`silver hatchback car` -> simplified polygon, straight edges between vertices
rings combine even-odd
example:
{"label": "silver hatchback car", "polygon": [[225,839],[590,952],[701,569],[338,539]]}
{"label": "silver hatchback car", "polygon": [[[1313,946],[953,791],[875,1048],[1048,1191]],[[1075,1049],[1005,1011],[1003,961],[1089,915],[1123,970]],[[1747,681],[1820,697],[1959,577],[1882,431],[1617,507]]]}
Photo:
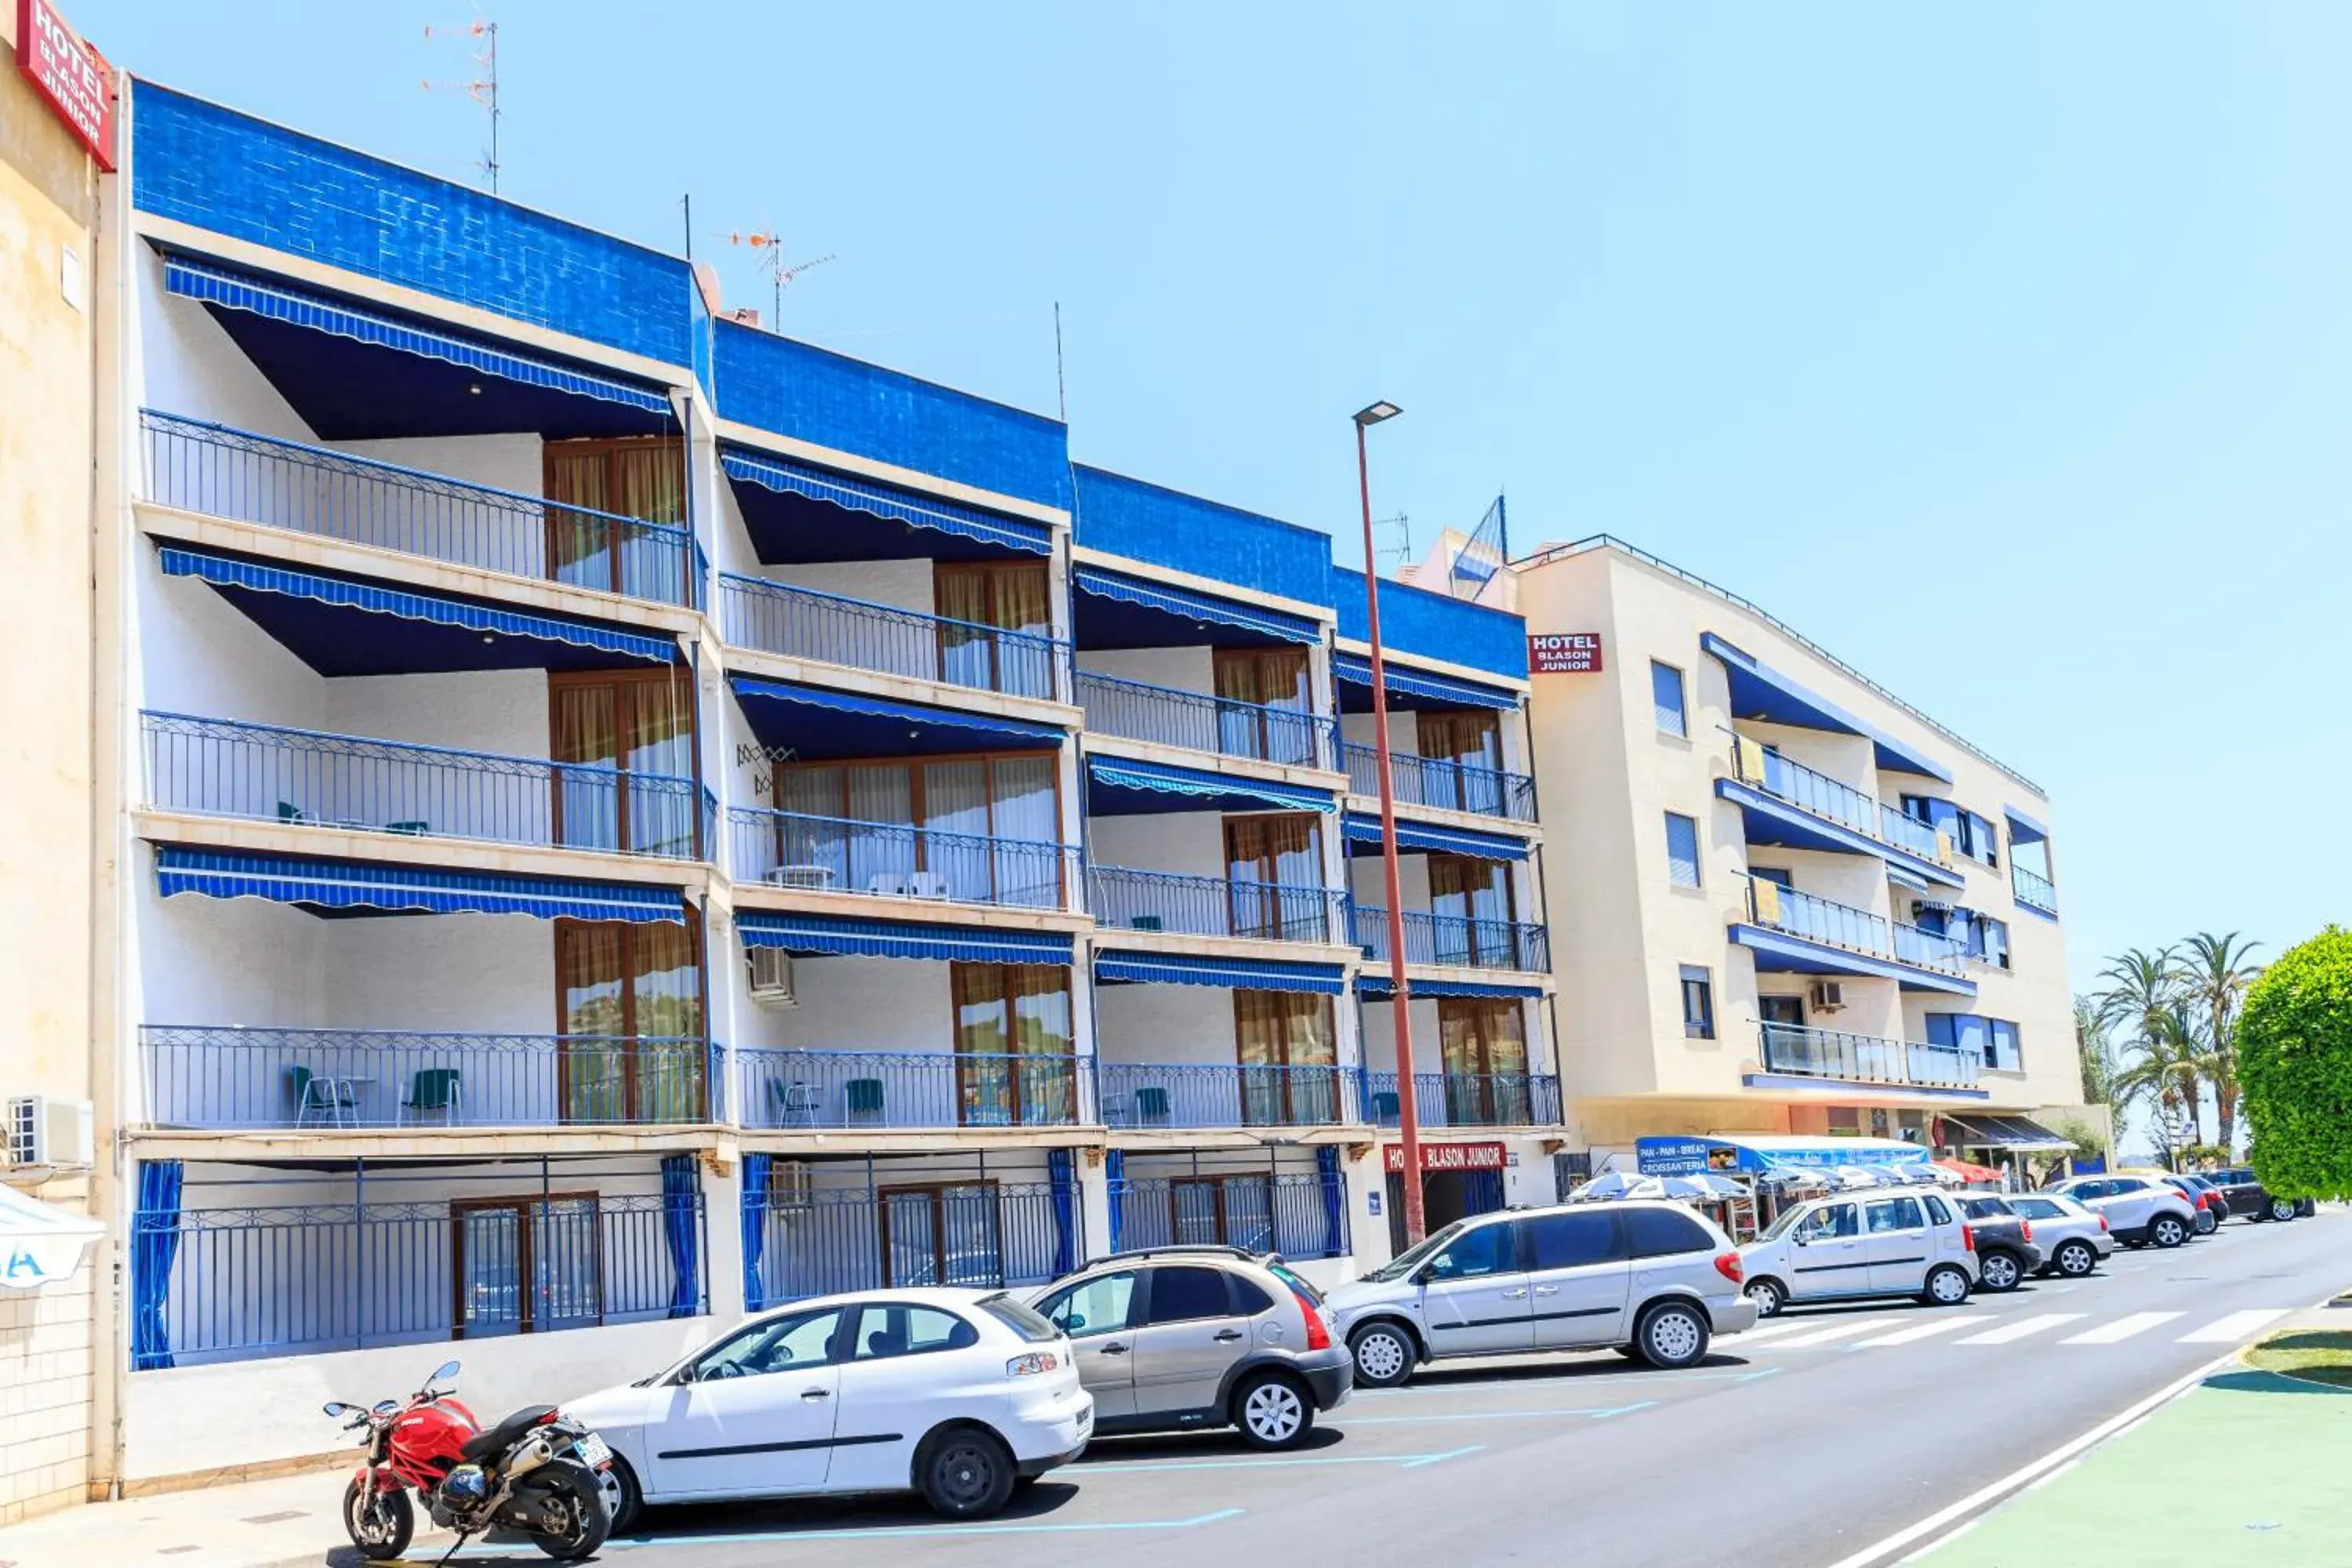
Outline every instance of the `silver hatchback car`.
{"label": "silver hatchback car", "polygon": [[1267,1449],[1294,1448],[1307,1440],[1318,1415],[1341,1405],[1352,1387],[1350,1355],[1328,1323],[1320,1292],[1275,1258],[1220,1246],[1136,1249],[1101,1258],[1028,1297],[1036,1310],[1069,1335],[1083,1386],[1095,1397],[1095,1435],[1235,1426],[1251,1446]]}

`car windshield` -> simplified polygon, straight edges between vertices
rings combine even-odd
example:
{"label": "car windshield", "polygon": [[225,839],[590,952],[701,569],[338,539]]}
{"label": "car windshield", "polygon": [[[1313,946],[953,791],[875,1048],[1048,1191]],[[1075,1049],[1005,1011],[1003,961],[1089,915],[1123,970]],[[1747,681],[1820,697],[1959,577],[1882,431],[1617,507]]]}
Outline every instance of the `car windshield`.
{"label": "car windshield", "polygon": [[1783,1211],[1772,1224],[1757,1237],[1759,1241],[1775,1240],[1790,1229],[1801,1216],[1804,1211],[1800,1207],[1793,1207]]}
{"label": "car windshield", "polygon": [[1430,1236],[1421,1244],[1407,1250],[1384,1266],[1361,1276],[1364,1279],[1374,1282],[1387,1282],[1407,1277],[1439,1252],[1465,1230],[1466,1222],[1457,1220]]}
{"label": "car windshield", "polygon": [[2021,1197],[2011,1201],[2011,1206],[2020,1214],[2031,1218],[2049,1218],[2061,1217],[2065,1212],[2055,1200],[2044,1197]]}
{"label": "car windshield", "polygon": [[1034,1343],[1049,1342],[1063,1336],[1062,1330],[1025,1304],[1007,1294],[1002,1292],[981,1299],[975,1305],[1011,1329],[1024,1340]]}

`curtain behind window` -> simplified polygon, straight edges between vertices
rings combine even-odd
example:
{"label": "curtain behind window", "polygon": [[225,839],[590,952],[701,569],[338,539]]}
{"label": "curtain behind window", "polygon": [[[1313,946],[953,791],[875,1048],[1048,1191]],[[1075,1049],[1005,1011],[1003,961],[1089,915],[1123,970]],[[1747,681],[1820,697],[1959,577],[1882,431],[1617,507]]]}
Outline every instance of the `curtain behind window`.
{"label": "curtain behind window", "polygon": [[575,765],[558,770],[557,807],[560,823],[559,843],[566,847],[612,849],[619,847],[619,780],[612,775],[619,750],[620,701],[616,687],[565,684],[552,687],[554,761]]}

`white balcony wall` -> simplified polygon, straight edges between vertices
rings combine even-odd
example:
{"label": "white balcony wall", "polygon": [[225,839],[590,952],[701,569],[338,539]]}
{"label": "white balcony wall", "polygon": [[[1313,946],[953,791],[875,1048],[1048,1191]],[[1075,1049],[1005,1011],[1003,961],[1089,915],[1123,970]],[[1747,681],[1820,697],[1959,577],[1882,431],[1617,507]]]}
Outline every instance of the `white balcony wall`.
{"label": "white balcony wall", "polygon": [[137,572],[139,654],[125,672],[134,689],[128,696],[139,709],[316,730],[326,726],[326,682],[212,587],[192,577],[167,577],[151,552]]}
{"label": "white balcony wall", "polygon": [[[1383,858],[1378,852],[1347,857],[1347,871],[1352,897],[1359,905],[1385,909],[1387,900]],[[1405,910],[1427,912],[1431,906],[1427,856],[1407,850],[1398,857],[1400,888]]]}
{"label": "white balcony wall", "polygon": [[1098,986],[1094,995],[1103,1062],[1118,1064],[1234,1067],[1238,1064],[1233,993],[1223,988],[1178,984],[1118,984]]}
{"label": "white balcony wall", "polygon": [[[1865,738],[1806,728],[1740,719],[1733,721],[1735,732],[1776,749],[1785,759],[1867,795],[1874,792],[1877,780],[1874,742]],[[1731,739],[1719,733],[1692,737],[1709,748],[1727,748]]]}
{"label": "white balcony wall", "polygon": [[1080,649],[1074,654],[1076,668],[1081,671],[1204,695],[1215,694],[1213,649],[1204,646],[1116,649]]}
{"label": "white balcony wall", "polygon": [[139,293],[140,373],[144,380],[138,399],[143,406],[279,438],[316,444],[319,439],[202,304],[164,292],[163,258],[142,247],[134,274]]}
{"label": "white balcony wall", "polygon": [[793,961],[797,1005],[788,1007],[761,1006],[750,999],[748,967],[739,957],[730,966],[730,983],[738,992],[739,1044],[746,1047],[887,1051],[946,1055],[953,1050],[954,1016],[950,964],[942,962],[840,956],[803,956]]}
{"label": "white balcony wall", "polygon": [[[383,439],[337,443],[337,449],[448,479],[536,496],[545,494],[544,442],[536,432],[482,436]],[[514,568],[536,575],[537,566]]]}
{"label": "white balcony wall", "polygon": [[[1792,848],[1775,845],[1755,845],[1747,849],[1747,863],[1790,870],[1796,891],[1887,918],[1891,914],[1909,924],[1907,900],[1897,909],[1891,904],[1885,863],[1876,857]],[[1742,897],[1734,889],[1735,903]]]}
{"label": "white balcony wall", "polygon": [[783,585],[881,605],[923,616],[938,615],[933,561],[922,558],[901,560],[856,561],[782,564],[759,564],[750,574]]}
{"label": "white balcony wall", "polygon": [[1087,822],[1091,859],[1098,866],[1215,878],[1226,876],[1223,815],[1216,812],[1173,812],[1095,816]]}

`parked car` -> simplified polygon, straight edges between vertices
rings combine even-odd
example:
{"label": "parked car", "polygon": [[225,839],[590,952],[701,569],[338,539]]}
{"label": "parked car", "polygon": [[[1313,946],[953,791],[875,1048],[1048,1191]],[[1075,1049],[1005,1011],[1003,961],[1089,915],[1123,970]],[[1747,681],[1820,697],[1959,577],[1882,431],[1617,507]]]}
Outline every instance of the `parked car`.
{"label": "parked car", "polygon": [[1095,1403],[1082,1385],[1069,1341],[1020,1300],[1004,1293],[938,1287],[865,1291],[806,1300],[758,1314],[653,1376],[566,1404],[565,1409],[603,1436],[615,1454],[615,1532],[625,1530],[643,1504],[915,1489],[942,1517],[969,1521],[1000,1511],[1018,1484],[1075,1459],[1091,1434]]}
{"label": "parked car", "polygon": [[2180,1193],[2158,1181],[2139,1175],[2114,1173],[2069,1179],[2046,1191],[2073,1199],[2105,1217],[2116,1240],[2128,1247],[2152,1244],[2161,1248],[2179,1247],[2195,1234],[2196,1210]]}
{"label": "parked car", "polygon": [[1978,1282],[1978,1259],[1967,1221],[1952,1201],[1938,1193],[1924,1190],[1846,1194],[1807,1200],[1790,1207],[1741,1252],[1748,1296],[1763,1318],[1777,1315],[1788,1303],[1913,1295],[1930,1305],[1951,1306],[1964,1301]]}
{"label": "parked car", "polygon": [[1610,1348],[1659,1368],[1688,1367],[1705,1358],[1712,1337],[1752,1328],[1757,1309],[1743,1294],[1739,1254],[1720,1228],[1680,1203],[1641,1200],[1557,1205],[1476,1216],[1449,1225],[1383,1267],[1329,1292],[1333,1325],[1351,1351],[1357,1382],[1381,1388],[1402,1384],[1421,1363],[1459,1356]]}
{"label": "parked car", "polygon": [[2014,1194],[2006,1200],[2010,1208],[2032,1225],[2035,1242],[2046,1253],[2042,1273],[2078,1279],[2090,1275],[2101,1261],[2112,1255],[2116,1246],[2106,1218],[2071,1198],[2053,1192]]}
{"label": "parked car", "polygon": [[2042,1268],[2045,1250],[2035,1242],[2032,1224],[2011,1206],[2010,1201],[1996,1194],[1958,1192],[1949,1197],[1967,1220],[1977,1257],[1979,1289],[2006,1294]]}
{"label": "parked car", "polygon": [[1252,1447],[1290,1449],[1307,1442],[1318,1415],[1344,1403],[1352,1386],[1350,1356],[1324,1317],[1322,1298],[1309,1283],[1272,1257],[1221,1247],[1177,1247],[1116,1253],[1031,1295],[1035,1310],[1070,1340],[1080,1376],[1094,1401],[1097,1434],[1234,1426]]}
{"label": "parked car", "polygon": [[2315,1214],[2315,1202],[2308,1197],[2298,1200],[2274,1196],[2261,1184],[2250,1167],[2231,1167],[2207,1173],[2207,1178],[2226,1199],[2231,1213],[2257,1222],[2268,1220],[2282,1222]]}
{"label": "parked car", "polygon": [[2189,1198],[2197,1206],[2196,1225],[2199,1236],[2210,1236],[2228,1216],[2228,1200],[2218,1188],[2200,1175],[2186,1173],[2168,1174],[2162,1179]]}

